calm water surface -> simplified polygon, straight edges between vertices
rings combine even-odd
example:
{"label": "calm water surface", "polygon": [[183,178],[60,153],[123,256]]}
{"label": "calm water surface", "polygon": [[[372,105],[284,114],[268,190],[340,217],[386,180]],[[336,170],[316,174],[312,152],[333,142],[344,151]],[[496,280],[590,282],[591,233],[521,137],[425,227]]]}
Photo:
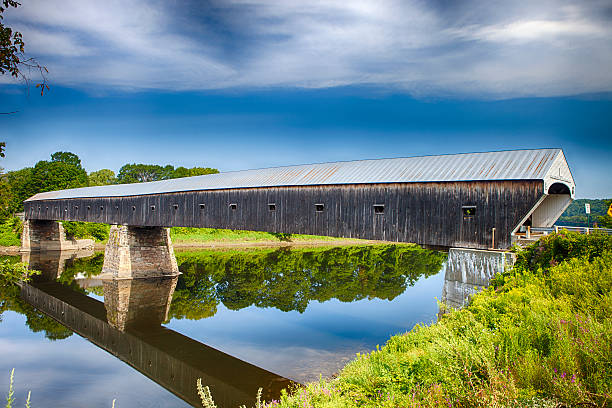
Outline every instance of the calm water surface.
{"label": "calm water surface", "polygon": [[0,349],[3,357],[0,361],[0,388],[7,390],[9,369],[15,367],[17,406],[22,405],[28,390],[32,391],[33,406],[71,407],[76,406],[109,407],[115,398],[117,407],[176,407],[198,405],[194,379],[202,377],[221,407],[234,407],[250,401],[261,385],[268,400],[291,381],[302,383],[333,375],[359,352],[368,351],[385,343],[389,336],[410,330],[416,323],[435,321],[444,280],[443,268],[444,254],[411,246],[379,245],[331,248],[177,252],[176,256],[182,274],[179,278],[126,281],[103,281],[95,277],[101,273],[103,254],[50,253],[25,257],[31,266],[44,272],[34,282],[21,290],[3,288],[1,293]]}

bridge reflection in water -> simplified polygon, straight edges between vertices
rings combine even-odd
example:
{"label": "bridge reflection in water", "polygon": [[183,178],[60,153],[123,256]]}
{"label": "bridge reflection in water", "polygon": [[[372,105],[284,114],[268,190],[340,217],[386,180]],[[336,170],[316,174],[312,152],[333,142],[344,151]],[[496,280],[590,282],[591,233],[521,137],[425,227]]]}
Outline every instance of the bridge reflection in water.
{"label": "bridge reflection in water", "polygon": [[234,407],[244,404],[251,405],[254,401],[258,388],[263,386],[263,398],[269,401],[279,397],[280,390],[293,384],[290,380],[238,359],[162,326],[166,319],[178,277],[141,279],[103,280],[104,303],[57,281],[63,271],[66,259],[75,258],[82,254],[58,252],[39,253],[29,259],[31,268],[42,270],[42,274],[29,284],[22,285],[21,295],[28,303],[106,351],[117,357],[193,406],[202,406],[196,388],[196,380],[201,377],[204,384],[209,386],[217,404],[221,407]]}

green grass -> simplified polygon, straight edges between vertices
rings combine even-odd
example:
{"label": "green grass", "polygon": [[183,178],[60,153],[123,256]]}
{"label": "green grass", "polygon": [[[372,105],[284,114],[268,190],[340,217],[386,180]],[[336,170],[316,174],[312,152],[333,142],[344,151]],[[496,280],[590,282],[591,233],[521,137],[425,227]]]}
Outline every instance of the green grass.
{"label": "green grass", "polygon": [[519,255],[519,264],[512,270],[495,278],[490,287],[474,297],[466,308],[445,314],[436,324],[415,326],[410,332],[392,337],[385,345],[370,353],[359,355],[332,380],[322,380],[284,394],[280,400],[268,405],[278,407],[553,407],[576,406],[603,407],[612,405],[612,252],[610,248],[612,237],[581,236],[565,232],[547,237]]}
{"label": "green grass", "polygon": [[284,241],[299,241],[328,240],[332,241],[343,240],[339,238],[311,235],[289,234],[280,234],[264,232],[223,229],[173,227],[171,230],[171,237],[174,243],[187,243],[210,242],[216,241],[221,242],[258,242],[273,241],[277,242]]}

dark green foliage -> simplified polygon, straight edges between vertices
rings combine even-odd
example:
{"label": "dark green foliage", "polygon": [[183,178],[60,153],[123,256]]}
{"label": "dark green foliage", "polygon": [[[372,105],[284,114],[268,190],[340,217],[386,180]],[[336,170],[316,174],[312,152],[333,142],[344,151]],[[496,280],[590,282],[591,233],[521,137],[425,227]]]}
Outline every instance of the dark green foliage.
{"label": "dark green foliage", "polygon": [[177,253],[177,261],[182,274],[177,285],[170,311],[170,317],[197,319],[215,315],[217,305],[221,302],[229,309],[236,310],[254,305],[258,307],[274,307],[280,310],[304,312],[311,301],[323,302],[335,298],[346,303],[366,298],[392,299],[404,292],[407,286],[411,286],[421,277],[425,277],[438,273],[445,258],[443,253],[425,250],[413,245],[386,245],[370,246],[361,246],[309,249],[287,249],[219,252],[215,251],[204,251],[189,253]]}
{"label": "dark green foliage", "polygon": [[35,194],[37,191],[31,189],[35,187],[30,182],[34,168],[25,168],[20,170],[8,172],[6,175],[6,179],[9,187],[9,196],[6,209],[9,214],[12,214],[23,210],[23,201]]}
{"label": "dark green foliage", "polygon": [[[7,72],[12,76],[16,78],[20,76],[20,65],[22,61],[25,45],[21,33],[16,31],[14,32],[10,27],[6,27],[3,23],[3,12],[10,7],[15,8],[19,6],[19,2],[12,0],[2,0],[0,7],[0,74]],[[4,157],[3,152],[1,157]]]}
{"label": "dark green foliage", "polygon": [[36,310],[36,309],[20,298],[20,290],[16,283],[20,281],[26,281],[30,279],[32,275],[40,274],[36,271],[28,270],[27,265],[19,262],[17,257],[4,257],[0,262],[0,320],[4,311],[11,311],[22,314],[26,316],[26,323],[33,332],[39,332],[43,331],[48,339],[55,340],[63,339],[73,335],[71,331],[53,319]]}
{"label": "dark green foliage", "polygon": [[117,176],[117,182],[121,184],[130,183],[136,183],[163,180],[171,178],[174,168],[170,165],[163,167],[158,165],[140,164],[125,164],[120,170]]}
{"label": "dark green foliage", "polygon": [[71,221],[62,221],[65,234],[68,239],[84,239],[89,238],[100,242],[108,239],[110,229],[110,225],[105,224]]}
{"label": "dark green foliage", "polygon": [[607,211],[607,209],[610,209],[612,204],[612,200],[606,200],[605,203],[606,208],[607,206],[606,212],[607,213],[603,215],[598,217],[597,220],[599,224],[600,227],[607,228],[612,228],[612,217]]}
{"label": "dark green foliage", "polygon": [[51,162],[60,162],[82,169],[81,159],[76,154],[69,152],[56,152],[51,155]]}
{"label": "dark green foliage", "polygon": [[595,233],[587,235],[574,232],[562,231],[557,234],[551,234],[541,239],[518,253],[517,258],[516,267],[520,270],[529,270],[536,271],[540,269],[545,271],[552,267],[572,258],[586,258],[590,260],[600,256],[607,251],[612,251],[612,239],[607,235],[599,233]]}
{"label": "dark green foliage", "polygon": [[557,221],[556,225],[581,226],[588,227],[588,218],[585,212],[585,204],[589,203],[591,207],[590,224],[591,227],[595,221],[601,224],[599,218],[605,216],[610,204],[611,200],[597,199],[578,199],[573,201],[570,205]]}
{"label": "dark green foliage", "polygon": [[200,175],[218,173],[218,169],[209,168],[195,167],[190,169],[183,167],[179,167],[176,169],[171,165],[164,166],[147,164],[126,164],[121,168],[117,177],[117,182],[121,184],[128,183],[135,183],[146,182],[193,176]]}
{"label": "dark green foliage", "polygon": [[88,182],[87,173],[80,165],[80,160],[78,166],[71,162],[57,161],[40,161],[34,166],[31,177],[27,186],[29,192],[42,192],[81,187],[87,186]]}

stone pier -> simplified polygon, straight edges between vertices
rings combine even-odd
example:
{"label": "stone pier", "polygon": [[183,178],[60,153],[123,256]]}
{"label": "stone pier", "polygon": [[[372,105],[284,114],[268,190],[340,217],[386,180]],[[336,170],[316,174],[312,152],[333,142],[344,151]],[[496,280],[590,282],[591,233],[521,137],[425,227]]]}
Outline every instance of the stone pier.
{"label": "stone pier", "polygon": [[76,251],[80,250],[93,249],[94,241],[90,239],[67,239],[61,222],[44,220],[26,220],[23,224],[21,252],[54,251]]}
{"label": "stone pier", "polygon": [[492,278],[498,273],[502,273],[514,264],[515,260],[515,254],[511,252],[457,248],[451,248],[449,251],[445,273],[445,280],[442,295],[442,303],[451,308],[460,308],[467,304],[471,296],[489,285]]}
{"label": "stone pier", "polygon": [[172,297],[178,280],[178,276],[168,277],[132,279],[113,279],[103,280],[104,305],[107,311],[107,321],[113,327],[121,331],[132,328],[157,327],[167,320]]}
{"label": "stone pier", "polygon": [[105,251],[102,273],[106,279],[110,278],[115,279],[150,278],[168,276],[175,276],[179,274],[178,268],[172,245],[168,228],[158,227],[144,227],[120,226],[112,225]]}

